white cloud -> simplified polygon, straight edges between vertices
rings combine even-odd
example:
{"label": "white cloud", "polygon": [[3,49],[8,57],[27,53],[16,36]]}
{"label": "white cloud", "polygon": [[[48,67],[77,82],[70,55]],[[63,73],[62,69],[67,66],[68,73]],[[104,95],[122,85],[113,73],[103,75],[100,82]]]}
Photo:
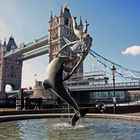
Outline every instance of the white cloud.
{"label": "white cloud", "polygon": [[135,45],[127,48],[123,51],[122,52],[123,55],[130,55],[135,56],[140,55],[140,46]]}

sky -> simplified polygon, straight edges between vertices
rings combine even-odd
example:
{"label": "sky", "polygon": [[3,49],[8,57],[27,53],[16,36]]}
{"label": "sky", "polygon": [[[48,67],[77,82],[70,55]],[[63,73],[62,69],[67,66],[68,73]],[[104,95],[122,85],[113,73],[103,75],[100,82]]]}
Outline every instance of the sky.
{"label": "sky", "polygon": [[[28,43],[43,36],[47,35],[48,29],[48,23],[50,16],[51,11],[53,11],[53,15],[59,15],[60,11],[61,5],[67,4],[69,7],[72,15],[79,17],[82,16],[82,20],[87,19],[89,26],[89,33],[92,37],[94,41],[93,42],[92,50],[93,50],[112,61],[121,65],[129,69],[140,71],[140,61],[139,63],[140,55],[140,0],[75,0],[15,0],[0,0],[0,39],[3,43],[5,37],[8,40],[11,35],[14,37],[18,46],[21,42]],[[44,55],[30,60],[24,61],[23,65],[22,82],[22,87],[26,87],[33,86],[35,79],[40,80],[45,80],[45,73],[48,62],[48,56]]]}

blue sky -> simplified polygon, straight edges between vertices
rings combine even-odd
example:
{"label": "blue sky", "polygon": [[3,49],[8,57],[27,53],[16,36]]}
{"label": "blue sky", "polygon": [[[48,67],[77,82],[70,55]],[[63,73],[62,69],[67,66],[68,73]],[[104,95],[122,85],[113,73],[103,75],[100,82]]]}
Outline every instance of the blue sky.
{"label": "blue sky", "polygon": [[[52,10],[54,15],[59,15],[60,11],[61,5],[68,4],[72,15],[79,17],[81,15],[83,19],[87,19],[90,25],[89,28],[89,32],[93,38],[94,42],[92,48],[93,50],[107,58],[127,68],[140,71],[140,61],[139,63],[140,55],[140,1],[138,0],[75,0],[77,1],[71,0],[0,0],[0,40],[4,40],[5,36],[8,39],[12,34],[15,39],[17,44],[23,42],[27,43],[43,36],[47,35],[48,25],[48,21]],[[45,75],[45,70],[47,66],[47,55],[45,55],[40,57],[30,60],[24,62],[23,69],[23,87],[35,84],[34,83],[34,79],[43,80]],[[35,77],[35,73],[37,76]]]}

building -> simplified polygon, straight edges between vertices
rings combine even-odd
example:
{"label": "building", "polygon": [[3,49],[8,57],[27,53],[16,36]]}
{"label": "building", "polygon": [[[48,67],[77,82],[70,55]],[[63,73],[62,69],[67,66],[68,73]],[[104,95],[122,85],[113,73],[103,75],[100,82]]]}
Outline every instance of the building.
{"label": "building", "polygon": [[49,99],[56,99],[56,96],[52,95],[51,94],[49,91],[45,91],[44,87],[43,89],[42,81],[37,81],[36,79],[35,84],[33,91],[33,95],[29,98],[36,98]]}
{"label": "building", "polygon": [[36,79],[35,84],[33,91],[33,95],[29,96],[31,97],[26,98],[26,104],[27,102],[26,107],[28,108],[32,108],[37,109],[39,104],[41,106],[38,108],[42,107],[42,108],[46,107],[50,107],[53,106],[54,108],[54,104],[56,104],[57,99],[55,95],[50,93],[48,89],[47,91],[43,88],[42,83],[42,81],[37,81]]}
{"label": "building", "polygon": [[0,44],[0,98],[5,98],[5,91],[6,85],[10,85],[12,88],[12,90],[19,90],[21,86],[22,67],[22,61],[19,61],[15,58],[17,57],[13,57],[9,59],[4,58],[4,55],[6,52],[15,51],[13,50],[17,48],[17,46],[13,37],[11,36],[9,39],[8,43],[7,44],[5,39],[4,44]]}
{"label": "building", "polygon": [[[77,40],[77,39],[74,33],[73,28],[73,24],[71,16],[70,9],[66,5],[62,7],[61,6],[60,15],[58,16],[53,16],[51,12],[51,14],[49,24],[48,37],[49,53],[49,62],[54,58],[56,54],[60,49],[61,48],[66,44],[63,38],[64,37],[71,41],[73,41]],[[78,59],[76,55],[72,54],[70,54],[70,50],[68,48],[62,53],[65,55],[71,56],[71,55],[76,58],[74,59],[76,60]],[[83,73],[83,63],[76,72],[76,74],[80,74]],[[83,28],[83,24],[81,18],[80,19],[80,23],[81,24],[77,25]],[[74,66],[76,62],[70,65],[70,67],[72,67]]]}

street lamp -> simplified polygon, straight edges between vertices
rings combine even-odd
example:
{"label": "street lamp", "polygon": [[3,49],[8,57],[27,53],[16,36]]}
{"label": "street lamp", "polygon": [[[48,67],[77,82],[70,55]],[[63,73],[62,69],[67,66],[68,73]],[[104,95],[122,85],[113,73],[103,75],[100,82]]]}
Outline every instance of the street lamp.
{"label": "street lamp", "polygon": [[113,102],[114,104],[113,109],[113,113],[116,114],[116,100],[115,87],[115,75],[116,69],[114,65],[113,65],[112,69],[110,70],[112,70],[113,80]]}

